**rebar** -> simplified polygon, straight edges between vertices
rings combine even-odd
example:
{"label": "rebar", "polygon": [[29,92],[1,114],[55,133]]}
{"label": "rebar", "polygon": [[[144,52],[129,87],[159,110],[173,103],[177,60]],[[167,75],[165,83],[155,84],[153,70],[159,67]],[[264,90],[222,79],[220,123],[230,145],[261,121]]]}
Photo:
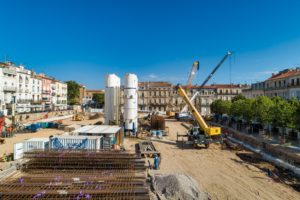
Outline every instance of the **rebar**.
{"label": "rebar", "polygon": [[25,153],[24,157],[29,160],[22,166],[22,173],[12,176],[8,178],[0,184],[0,199],[84,199],[131,200],[140,200],[149,199],[149,190],[146,185],[145,162],[136,154],[119,151],[67,151],[63,150],[55,151],[35,151]]}

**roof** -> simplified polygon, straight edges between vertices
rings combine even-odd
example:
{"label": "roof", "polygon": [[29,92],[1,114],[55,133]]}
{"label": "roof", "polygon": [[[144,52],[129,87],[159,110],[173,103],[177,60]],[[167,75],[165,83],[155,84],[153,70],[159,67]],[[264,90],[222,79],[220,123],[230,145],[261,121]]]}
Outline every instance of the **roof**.
{"label": "roof", "polygon": [[145,86],[150,87],[170,87],[173,85],[169,82],[139,82],[138,85],[140,87],[147,87]]}
{"label": "roof", "polygon": [[266,80],[274,80],[286,78],[291,76],[300,75],[300,69],[288,69],[284,70],[276,74],[272,74],[272,76]]}
{"label": "roof", "polygon": [[109,125],[88,125],[84,126],[75,130],[74,132],[76,133],[80,133],[97,134],[114,134],[118,132],[121,128],[119,126],[113,125],[115,126]]}

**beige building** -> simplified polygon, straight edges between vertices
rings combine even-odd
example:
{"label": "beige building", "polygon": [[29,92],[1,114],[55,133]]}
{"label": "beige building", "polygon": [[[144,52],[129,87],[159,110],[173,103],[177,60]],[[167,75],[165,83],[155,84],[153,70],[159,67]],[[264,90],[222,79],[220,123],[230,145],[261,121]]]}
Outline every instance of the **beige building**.
{"label": "beige building", "polygon": [[[184,102],[182,98],[178,93],[176,89],[176,86],[168,82],[139,82],[138,97],[138,111],[161,111],[163,112],[168,110],[178,112],[182,110],[186,104]],[[220,98],[224,100],[230,100],[238,94],[242,93],[242,89],[247,86],[241,85],[235,85],[223,84],[221,85],[216,85],[206,86],[202,89],[198,86],[193,86],[186,92],[190,98],[197,92],[200,92],[195,99],[194,103],[202,115],[210,115],[210,106],[213,101]],[[121,110],[123,107],[124,102],[123,97],[123,91],[121,88]]]}
{"label": "beige building", "polygon": [[80,105],[85,104],[92,100],[94,94],[104,94],[104,90],[90,90],[86,89],[86,87],[82,85],[80,85],[79,92],[79,101]]}
{"label": "beige building", "polygon": [[300,68],[296,68],[294,69],[287,69],[283,70],[276,74],[272,74],[270,78],[265,81],[265,95],[269,97],[272,97],[279,96],[286,99],[290,99],[294,97],[295,98],[300,99]]}
{"label": "beige building", "polygon": [[242,94],[247,98],[255,98],[260,96],[264,96],[265,94],[265,82],[256,82],[258,83],[251,84],[251,87],[250,88],[246,88],[242,90]]}

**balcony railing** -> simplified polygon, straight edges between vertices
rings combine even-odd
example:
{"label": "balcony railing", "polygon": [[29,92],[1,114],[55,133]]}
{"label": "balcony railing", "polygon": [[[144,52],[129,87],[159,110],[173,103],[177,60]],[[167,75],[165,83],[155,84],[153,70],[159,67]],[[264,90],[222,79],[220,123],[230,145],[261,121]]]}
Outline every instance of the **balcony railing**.
{"label": "balcony railing", "polygon": [[17,100],[17,103],[20,104],[27,104],[31,103],[31,100],[29,99],[21,99]]}
{"label": "balcony railing", "polygon": [[31,104],[42,104],[42,101],[40,100],[33,100],[32,99]]}
{"label": "balcony railing", "polygon": [[17,90],[17,87],[11,86],[4,86],[3,89],[3,91],[14,92],[18,91]]}

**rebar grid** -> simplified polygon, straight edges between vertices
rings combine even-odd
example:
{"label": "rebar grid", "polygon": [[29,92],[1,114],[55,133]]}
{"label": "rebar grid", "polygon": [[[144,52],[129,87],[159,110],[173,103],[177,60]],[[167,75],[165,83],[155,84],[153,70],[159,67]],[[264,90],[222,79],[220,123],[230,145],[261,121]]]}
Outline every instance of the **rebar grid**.
{"label": "rebar grid", "polygon": [[87,199],[128,200],[133,199],[138,200],[149,199],[149,190],[146,185],[145,165],[144,161],[138,155],[119,151],[99,151],[95,152],[89,151],[35,151],[24,154],[28,162],[24,164],[21,175],[18,177],[13,176],[0,183],[0,199]]}

